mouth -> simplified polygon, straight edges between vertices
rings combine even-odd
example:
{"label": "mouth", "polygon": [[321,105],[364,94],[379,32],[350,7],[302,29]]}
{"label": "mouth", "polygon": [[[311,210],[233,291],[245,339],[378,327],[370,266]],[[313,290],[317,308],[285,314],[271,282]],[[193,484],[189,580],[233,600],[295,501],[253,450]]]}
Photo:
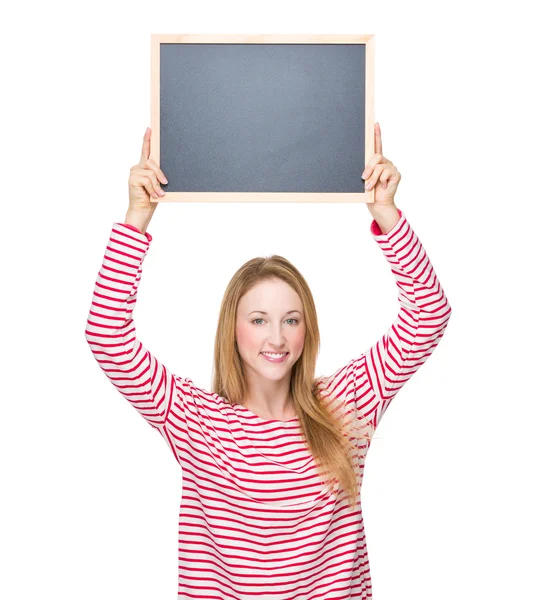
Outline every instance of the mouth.
{"label": "mouth", "polygon": [[283,356],[275,357],[269,356],[263,353],[259,353],[263,356],[263,358],[269,362],[275,363],[279,363],[284,362],[289,354],[288,352],[283,354]]}

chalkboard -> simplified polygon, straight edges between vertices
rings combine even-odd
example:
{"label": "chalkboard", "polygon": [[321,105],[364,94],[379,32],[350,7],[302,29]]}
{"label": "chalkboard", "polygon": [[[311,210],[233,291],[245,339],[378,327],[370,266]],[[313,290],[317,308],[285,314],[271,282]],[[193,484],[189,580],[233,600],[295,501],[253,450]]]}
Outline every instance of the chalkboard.
{"label": "chalkboard", "polygon": [[155,201],[210,202],[373,202],[374,190],[365,191],[361,173],[374,152],[373,77],[374,35],[180,35],[152,34],[151,39],[151,157],[168,177],[168,184],[161,184],[166,194]]}

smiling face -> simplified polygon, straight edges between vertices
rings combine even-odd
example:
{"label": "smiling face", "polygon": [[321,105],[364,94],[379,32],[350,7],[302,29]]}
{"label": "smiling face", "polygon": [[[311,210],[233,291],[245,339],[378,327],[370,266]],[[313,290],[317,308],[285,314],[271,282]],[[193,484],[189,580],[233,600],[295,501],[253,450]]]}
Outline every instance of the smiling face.
{"label": "smiling face", "polygon": [[[290,373],[292,367],[301,354],[304,346],[305,326],[302,301],[294,289],[282,280],[276,278],[259,282],[240,299],[237,309],[236,322],[236,341],[245,369],[250,368],[259,376],[269,380],[280,380]],[[282,353],[287,352],[286,358],[281,362],[270,362],[263,356],[262,352]]]}

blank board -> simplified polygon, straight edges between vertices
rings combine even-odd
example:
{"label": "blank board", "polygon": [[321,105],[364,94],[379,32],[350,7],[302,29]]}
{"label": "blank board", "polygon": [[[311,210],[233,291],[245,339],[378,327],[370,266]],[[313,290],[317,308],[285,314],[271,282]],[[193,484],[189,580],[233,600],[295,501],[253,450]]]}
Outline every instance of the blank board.
{"label": "blank board", "polygon": [[365,191],[361,173],[374,151],[373,79],[374,35],[190,35],[152,34],[151,39],[151,156],[168,178],[168,184],[161,184],[166,194],[152,202],[373,202],[374,190]]}

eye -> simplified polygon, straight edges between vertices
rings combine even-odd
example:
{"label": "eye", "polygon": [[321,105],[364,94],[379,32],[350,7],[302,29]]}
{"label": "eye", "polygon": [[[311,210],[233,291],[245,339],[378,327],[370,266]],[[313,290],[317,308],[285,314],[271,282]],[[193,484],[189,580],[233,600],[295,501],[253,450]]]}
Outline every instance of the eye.
{"label": "eye", "polygon": [[[290,318],[286,320],[289,321],[295,321],[297,325],[299,322],[299,320],[295,318]],[[252,323],[255,323],[257,321],[263,321],[263,318],[258,318],[253,320],[252,319]]]}

